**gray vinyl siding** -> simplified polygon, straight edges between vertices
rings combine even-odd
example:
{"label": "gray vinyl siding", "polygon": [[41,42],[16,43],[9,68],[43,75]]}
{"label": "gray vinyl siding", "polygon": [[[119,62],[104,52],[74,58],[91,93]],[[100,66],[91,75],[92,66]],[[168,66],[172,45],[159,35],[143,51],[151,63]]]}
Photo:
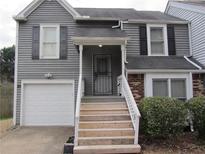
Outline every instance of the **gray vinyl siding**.
{"label": "gray vinyl siding", "polygon": [[[74,33],[74,28],[77,26],[71,15],[60,5],[55,1],[46,1],[41,4],[39,8],[37,9],[28,17],[28,21],[20,23],[19,32],[19,45],[18,52],[19,50],[18,59],[18,81],[17,98],[16,111],[17,125],[20,121],[20,115],[21,83],[21,79],[44,79],[44,74],[49,73],[53,74],[54,79],[74,79],[76,84],[75,85],[75,92],[77,89],[77,84],[79,69],[79,55],[77,49],[74,45],[71,39]],[[64,25],[68,27],[68,42],[67,60],[32,60],[32,28],[34,25],[45,24],[43,23],[54,24],[59,24]]]}
{"label": "gray vinyl siding", "polygon": [[[189,34],[188,25],[184,24],[176,24],[175,26],[174,24],[175,30],[175,35],[176,51],[176,55],[179,56],[190,55],[189,40]],[[123,29],[127,34],[129,38],[127,46],[127,55],[130,56],[136,56],[140,55],[140,46],[139,29],[139,24],[127,23],[125,24],[123,24]]]}
{"label": "gray vinyl siding", "polygon": [[127,45],[127,56],[135,56],[140,55],[140,45],[139,30],[139,25],[137,24],[123,24],[123,31],[124,29],[127,34],[129,38]]}
{"label": "gray vinyl siding", "polygon": [[117,95],[117,78],[120,74],[121,76],[121,51],[120,46],[104,46],[101,48],[100,48],[97,46],[86,46],[84,47],[83,56],[83,78],[85,82],[85,95],[93,95],[93,59],[94,55],[104,54],[111,55],[112,77],[113,91],[113,95]]}
{"label": "gray vinyl siding", "polygon": [[190,7],[187,6],[186,9],[178,7],[175,7],[171,5],[170,6],[167,12],[168,14],[183,19],[187,20],[191,22],[191,26],[192,42],[192,49],[193,57],[204,65],[205,65],[205,12],[204,14],[191,11],[192,10],[188,9],[191,8],[191,4]]}

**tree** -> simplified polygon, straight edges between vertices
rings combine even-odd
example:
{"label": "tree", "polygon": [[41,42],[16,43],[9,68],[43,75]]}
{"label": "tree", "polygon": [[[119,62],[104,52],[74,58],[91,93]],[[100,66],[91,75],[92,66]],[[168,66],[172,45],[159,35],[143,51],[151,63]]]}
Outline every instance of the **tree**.
{"label": "tree", "polygon": [[12,81],[13,81],[14,77],[14,71],[15,55],[15,47],[13,44],[13,46],[1,49],[0,52],[0,73],[1,81],[5,80]]}

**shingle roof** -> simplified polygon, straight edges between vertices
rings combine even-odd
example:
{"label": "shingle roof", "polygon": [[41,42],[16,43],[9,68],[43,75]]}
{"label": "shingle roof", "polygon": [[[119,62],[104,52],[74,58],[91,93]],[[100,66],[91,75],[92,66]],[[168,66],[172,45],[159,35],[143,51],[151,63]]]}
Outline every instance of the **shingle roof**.
{"label": "shingle roof", "polygon": [[123,31],[119,29],[105,28],[96,28],[90,27],[92,28],[77,28],[75,34],[76,37],[127,37],[127,34]]}
{"label": "shingle roof", "polygon": [[84,16],[88,16],[94,18],[116,18],[116,20],[120,20],[118,19],[125,20],[131,19],[136,20],[149,20],[166,21],[184,21],[184,20],[168,15],[158,11],[137,11],[134,9],[115,8],[114,8],[75,8],[76,11],[79,12],[80,15]]}
{"label": "shingle roof", "polygon": [[197,70],[198,68],[193,65],[189,62],[183,57],[171,56],[138,56],[134,57],[129,57],[127,58],[128,64],[126,65],[127,69],[175,69],[192,70]]}

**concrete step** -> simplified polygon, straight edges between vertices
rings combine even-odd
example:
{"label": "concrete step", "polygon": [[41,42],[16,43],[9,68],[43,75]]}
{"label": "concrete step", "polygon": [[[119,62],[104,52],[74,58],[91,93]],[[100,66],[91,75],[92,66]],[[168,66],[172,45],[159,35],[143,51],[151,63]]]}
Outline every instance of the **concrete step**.
{"label": "concrete step", "polygon": [[132,121],[130,120],[126,120],[128,121],[81,121],[79,124],[79,128],[82,129],[89,129],[104,128],[133,128]]}
{"label": "concrete step", "polygon": [[105,114],[107,115],[80,115],[80,121],[118,121],[129,120],[131,119],[129,114],[112,114],[114,115],[110,114]]}
{"label": "concrete step", "polygon": [[96,109],[95,110],[99,109],[103,110],[102,109],[106,110],[109,109],[109,110],[113,108],[113,109],[116,108],[127,108],[127,104],[124,102],[112,102],[104,103],[101,102],[97,103],[81,103],[81,110],[88,109],[94,109],[92,110]]}
{"label": "concrete step", "polygon": [[117,102],[115,101],[120,102],[124,102],[125,101],[124,97],[118,96],[85,96],[80,100],[83,102]]}
{"label": "concrete step", "polygon": [[141,148],[140,145],[95,145],[91,146],[78,146],[74,147],[74,154],[120,154],[127,153],[125,154],[132,153],[139,153],[141,152]]}
{"label": "concrete step", "polygon": [[97,115],[112,114],[129,114],[129,112],[127,108],[113,108],[113,109],[111,108],[110,110],[110,108],[106,110],[102,109],[89,109],[91,110],[87,109],[83,110],[83,108],[80,112],[80,114],[83,115],[94,115],[99,114]]}
{"label": "concrete step", "polygon": [[133,128],[106,128],[102,129],[103,128],[99,129],[79,129],[79,137],[104,137],[119,136],[134,136],[134,132]]}
{"label": "concrete step", "polygon": [[80,146],[83,145],[114,145],[129,144],[134,144],[134,136],[117,136],[113,137],[80,137],[78,138],[78,142]]}

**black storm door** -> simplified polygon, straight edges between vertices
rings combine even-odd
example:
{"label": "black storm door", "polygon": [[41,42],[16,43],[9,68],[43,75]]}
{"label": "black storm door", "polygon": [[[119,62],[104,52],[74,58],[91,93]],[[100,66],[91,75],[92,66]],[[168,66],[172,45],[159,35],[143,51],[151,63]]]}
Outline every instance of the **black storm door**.
{"label": "black storm door", "polygon": [[112,78],[111,61],[111,55],[95,55],[94,58],[94,78],[93,76],[94,84],[94,95],[112,95]]}

